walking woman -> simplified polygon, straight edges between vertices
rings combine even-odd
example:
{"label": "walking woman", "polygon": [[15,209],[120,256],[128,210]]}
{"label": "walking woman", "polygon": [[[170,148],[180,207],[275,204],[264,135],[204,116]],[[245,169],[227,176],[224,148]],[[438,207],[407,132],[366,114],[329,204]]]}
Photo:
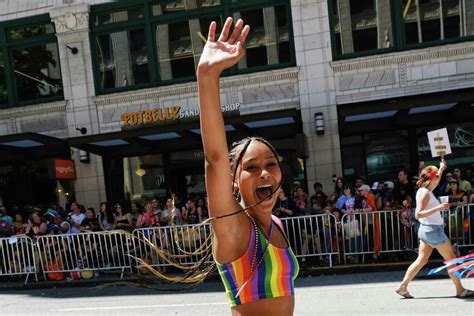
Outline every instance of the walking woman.
{"label": "walking woman", "polygon": [[[437,250],[445,260],[453,259],[455,255],[453,251],[451,243],[444,232],[444,223],[440,212],[449,208],[449,203],[444,203],[440,204],[434,195],[433,190],[438,186],[443,172],[446,168],[446,163],[444,159],[440,162],[440,168],[433,166],[427,166],[421,171],[417,185],[419,188],[416,194],[416,203],[415,218],[419,221],[420,225],[418,232],[419,241],[419,253],[417,258],[410,266],[406,272],[404,279],[396,290],[396,293],[406,298],[414,298],[409,292],[407,288],[409,283],[428,261],[433,249]],[[468,290],[463,287],[460,280],[454,274],[448,274],[454,283],[456,290],[456,297],[461,298],[474,296],[474,291]]]}
{"label": "walking woman", "polygon": [[200,119],[205,158],[206,185],[210,217],[214,233],[213,254],[220,274],[224,284],[233,315],[292,315],[294,308],[294,281],[298,272],[297,261],[289,245],[278,220],[271,215],[282,180],[282,173],[276,152],[267,141],[256,137],[247,138],[234,144],[230,152],[228,150],[220,101],[219,79],[222,72],[238,63],[245,54],[243,46],[250,29],[239,19],[235,25],[232,34],[229,34],[233,20],[229,17],[225,23],[219,37],[215,39],[216,29],[216,22],[211,23],[207,41],[200,59],[197,70],[199,94]]}

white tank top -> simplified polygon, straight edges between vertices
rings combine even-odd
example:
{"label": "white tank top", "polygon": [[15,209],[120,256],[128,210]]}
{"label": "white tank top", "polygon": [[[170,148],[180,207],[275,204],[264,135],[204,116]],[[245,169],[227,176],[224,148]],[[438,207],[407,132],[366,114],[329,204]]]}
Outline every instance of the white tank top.
{"label": "white tank top", "polygon": [[[425,208],[425,210],[429,210],[441,204],[440,203],[433,193],[426,188],[419,188],[416,194],[416,201],[417,205],[421,205],[422,201],[422,193],[427,191],[429,194],[429,201]],[[436,212],[431,215],[427,217],[421,218],[419,220],[420,223],[426,225],[443,225],[444,223],[441,214],[441,212]]]}

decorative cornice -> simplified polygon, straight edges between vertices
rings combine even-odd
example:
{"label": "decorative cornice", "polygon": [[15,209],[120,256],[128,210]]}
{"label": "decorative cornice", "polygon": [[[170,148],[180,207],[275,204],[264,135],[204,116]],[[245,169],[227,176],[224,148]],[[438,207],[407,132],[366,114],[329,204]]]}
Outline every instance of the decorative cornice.
{"label": "decorative cornice", "polygon": [[45,114],[58,113],[66,113],[66,101],[55,102],[28,106],[11,108],[2,110],[0,110],[0,120],[12,119],[12,118],[33,116]]}
{"label": "decorative cornice", "polygon": [[474,54],[474,43],[468,46],[464,43],[459,45],[452,45],[441,47],[421,49],[414,51],[398,53],[392,53],[381,56],[381,55],[357,58],[348,60],[343,60],[331,62],[331,66],[334,72],[341,72],[389,65],[435,59],[454,56]]}
{"label": "decorative cornice", "polygon": [[[141,100],[156,100],[161,97],[170,96],[181,96],[179,95],[198,93],[196,81],[188,83],[140,90],[138,91],[131,91],[107,95],[98,96],[94,98],[94,101],[97,106],[103,106],[123,103]],[[298,78],[299,68],[297,67],[283,69],[229,77],[221,78],[221,88],[225,89],[230,88],[234,88],[245,85],[279,81]]]}

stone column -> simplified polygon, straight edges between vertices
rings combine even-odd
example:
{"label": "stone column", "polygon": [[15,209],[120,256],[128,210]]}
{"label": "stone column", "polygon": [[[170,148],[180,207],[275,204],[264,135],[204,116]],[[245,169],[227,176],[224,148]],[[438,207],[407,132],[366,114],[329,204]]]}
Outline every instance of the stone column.
{"label": "stone column", "polygon": [[387,48],[392,46],[392,30],[391,13],[390,0],[377,0],[376,3],[377,27],[378,41],[378,47],[379,49],[383,48]]}
{"label": "stone column", "polygon": [[465,17],[465,32],[464,36],[469,36],[474,35],[474,1],[464,1],[464,13],[463,13]]}
{"label": "stone column", "polygon": [[350,8],[350,0],[339,0],[339,20],[341,37],[342,53],[350,53],[354,52],[353,38],[352,33],[353,32],[352,27],[352,22]]}
{"label": "stone column", "polygon": [[[92,99],[95,95],[89,35],[89,5],[82,3],[75,3],[71,0],[58,2],[50,12],[50,17],[55,24],[60,58],[65,100],[67,104],[66,109],[66,117],[68,129],[68,137],[82,136],[75,128],[86,127],[87,135],[99,133],[98,115],[96,106]],[[90,154],[90,163],[81,163],[79,159],[78,150],[72,147],[72,156],[76,163],[77,179],[74,184],[76,197],[79,203],[96,207],[106,198],[102,161],[101,157]],[[76,54],[73,48],[77,49]]]}

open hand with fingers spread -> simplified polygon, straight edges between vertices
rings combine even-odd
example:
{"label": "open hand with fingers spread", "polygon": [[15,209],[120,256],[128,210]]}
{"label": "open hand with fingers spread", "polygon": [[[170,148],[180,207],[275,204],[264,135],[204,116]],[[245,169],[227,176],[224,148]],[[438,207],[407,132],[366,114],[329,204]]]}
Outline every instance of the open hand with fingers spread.
{"label": "open hand with fingers spread", "polygon": [[248,25],[244,26],[243,20],[239,19],[235,25],[233,32],[229,35],[230,29],[234,19],[228,17],[224,25],[221,34],[217,40],[215,40],[216,26],[217,28],[216,22],[213,21],[210,26],[209,31],[208,38],[200,59],[198,66],[197,75],[214,75],[219,76],[226,69],[236,64],[245,54],[243,46],[250,29]]}

